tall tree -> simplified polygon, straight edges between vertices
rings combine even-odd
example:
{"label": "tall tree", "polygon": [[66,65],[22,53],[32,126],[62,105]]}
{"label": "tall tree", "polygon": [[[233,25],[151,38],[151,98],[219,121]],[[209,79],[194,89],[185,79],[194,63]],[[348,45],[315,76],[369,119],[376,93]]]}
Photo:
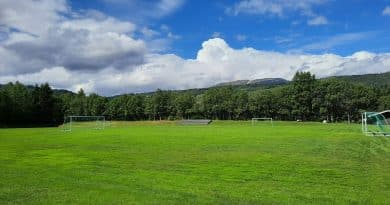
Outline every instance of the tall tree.
{"label": "tall tree", "polygon": [[203,97],[205,110],[205,114],[209,117],[213,119],[232,119],[233,113],[233,104],[232,97],[233,91],[232,87],[229,86],[227,87],[212,88],[206,91]]}
{"label": "tall tree", "polygon": [[12,124],[28,124],[33,120],[32,117],[33,117],[32,112],[32,96],[28,89],[25,86],[18,82],[14,83],[10,83],[6,85],[2,88],[7,94],[9,97],[10,103],[8,108],[10,113],[8,121]]}
{"label": "tall tree", "polygon": [[54,113],[56,112],[55,107],[56,109],[55,102],[56,102],[54,98],[52,88],[51,90],[50,86],[46,83],[39,86],[37,84],[34,88],[32,92],[33,104],[33,110],[34,115],[36,118],[37,123],[46,125],[55,124],[56,120],[55,118],[54,120]]}
{"label": "tall tree", "polygon": [[169,91],[163,91],[159,89],[151,96],[151,98],[149,102],[151,107],[151,111],[153,115],[153,119],[160,119],[160,120],[168,117],[168,116],[171,111],[172,107],[170,103],[171,103],[171,95]]}
{"label": "tall tree", "polygon": [[184,93],[175,96],[174,103],[176,114],[178,118],[190,118],[190,117],[194,103],[195,103],[195,99],[193,95],[189,93]]}
{"label": "tall tree", "polygon": [[297,116],[297,118],[301,119],[302,120],[311,120],[314,113],[313,100],[315,96],[313,95],[315,88],[316,84],[316,80],[314,75],[313,75],[309,72],[297,72],[293,78],[293,96],[294,102],[293,100],[294,107],[293,114]]}
{"label": "tall tree", "polygon": [[381,96],[378,100],[379,105],[378,107],[380,111],[387,110],[389,110],[390,108],[390,95],[386,95],[388,96]]}
{"label": "tall tree", "polygon": [[87,107],[86,111],[86,115],[98,116],[103,115],[106,107],[106,98],[105,98],[94,93],[91,93],[86,99],[86,107]]}
{"label": "tall tree", "polygon": [[72,115],[86,115],[87,111],[86,96],[84,90],[81,88],[76,95],[76,96],[73,97],[70,103],[70,111]]}
{"label": "tall tree", "polygon": [[237,91],[232,94],[233,106],[234,119],[239,120],[241,120],[248,119],[249,115],[249,101],[247,92],[240,90]]}
{"label": "tall tree", "polygon": [[127,113],[128,115],[127,120],[140,120],[144,119],[144,112],[145,108],[144,101],[144,97],[140,95],[129,95],[126,101],[126,107]]}

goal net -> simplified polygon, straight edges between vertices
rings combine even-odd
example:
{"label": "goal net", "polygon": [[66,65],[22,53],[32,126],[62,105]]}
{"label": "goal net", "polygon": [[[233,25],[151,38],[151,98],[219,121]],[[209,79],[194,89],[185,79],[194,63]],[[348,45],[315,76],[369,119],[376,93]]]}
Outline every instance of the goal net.
{"label": "goal net", "polygon": [[388,111],[378,112],[366,112],[362,113],[362,132],[368,136],[377,136],[375,135],[381,136],[379,135],[386,136],[390,136],[390,110],[386,110]]}
{"label": "goal net", "polygon": [[252,118],[252,126],[258,124],[264,124],[273,126],[273,119],[271,118]]}
{"label": "goal net", "polygon": [[64,118],[63,129],[66,131],[71,131],[74,129],[80,128],[97,129],[104,129],[105,127],[105,117],[103,116],[67,116]]}

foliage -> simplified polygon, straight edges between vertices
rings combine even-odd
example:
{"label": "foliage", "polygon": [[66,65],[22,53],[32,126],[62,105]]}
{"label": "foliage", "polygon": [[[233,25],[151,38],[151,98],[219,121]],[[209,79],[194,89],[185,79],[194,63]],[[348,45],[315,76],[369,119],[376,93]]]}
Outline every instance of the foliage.
{"label": "foliage", "polygon": [[351,83],[359,83],[365,85],[379,87],[386,86],[390,86],[390,72],[385,72],[387,73],[374,74],[356,75],[348,76],[344,76],[330,77],[331,79],[335,79]]}
{"label": "foliage", "polygon": [[44,126],[57,125],[61,123],[63,118],[62,109],[62,99],[55,97],[52,90],[48,84],[36,85],[33,89],[29,89],[18,82],[15,83],[10,83],[3,86],[0,90],[0,126],[31,126],[35,125]]}
{"label": "foliage", "polygon": [[342,121],[360,121],[360,113],[365,110],[376,111],[390,109],[390,86],[379,87],[353,83],[335,78],[318,80],[310,72],[297,72],[291,83],[282,86],[252,90],[238,89],[233,86],[225,86],[209,88],[201,92],[195,90],[179,91],[168,91],[158,90],[152,93],[140,94],[130,94],[107,98],[94,94],[86,95],[82,89],[76,94],[65,92],[55,94],[47,84],[30,88],[17,82],[5,85],[0,88],[0,126],[26,125],[59,124],[63,115],[103,115],[112,120],[155,120],[193,118],[205,118],[227,120],[245,120],[254,117],[270,117],[281,120],[297,120],[312,121],[327,120],[331,122]]}

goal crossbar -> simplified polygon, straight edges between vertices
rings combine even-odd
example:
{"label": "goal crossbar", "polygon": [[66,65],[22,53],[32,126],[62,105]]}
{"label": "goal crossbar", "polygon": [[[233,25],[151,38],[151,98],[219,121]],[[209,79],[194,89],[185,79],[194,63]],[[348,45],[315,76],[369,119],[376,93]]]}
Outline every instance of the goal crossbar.
{"label": "goal crossbar", "polygon": [[273,118],[265,117],[260,117],[256,118],[252,118],[251,122],[252,120],[252,124],[253,126],[255,122],[258,121],[270,121],[270,122],[273,127]]}

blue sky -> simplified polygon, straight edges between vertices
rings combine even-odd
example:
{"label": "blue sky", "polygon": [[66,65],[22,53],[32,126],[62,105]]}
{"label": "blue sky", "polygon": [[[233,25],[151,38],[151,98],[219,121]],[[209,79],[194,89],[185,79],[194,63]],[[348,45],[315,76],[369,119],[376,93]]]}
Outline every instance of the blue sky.
{"label": "blue sky", "polygon": [[[390,2],[385,0],[349,0],[337,1],[333,0],[323,1],[307,1],[314,15],[322,16],[328,21],[320,25],[309,25],[308,21],[313,17],[305,15],[303,9],[292,9],[286,8],[283,12],[283,17],[271,12],[259,13],[247,13],[243,12],[236,14],[227,11],[239,2],[235,0],[215,1],[200,0],[196,1],[182,1],[177,8],[162,16],[152,17],[146,14],[141,15],[133,10],[148,9],[148,4],[143,5],[138,2],[129,3],[121,0],[100,1],[72,1],[71,5],[78,9],[96,9],[118,18],[137,22],[158,31],[162,25],[166,25],[177,35],[182,37],[173,42],[169,51],[185,58],[194,58],[202,42],[217,34],[228,42],[233,48],[252,47],[258,49],[285,52],[301,52],[318,54],[325,53],[333,53],[341,55],[349,55],[357,51],[362,50],[373,52],[388,52],[390,43],[390,15],[384,15],[383,11]],[[307,48],[312,44],[318,44],[314,49]],[[279,1],[281,5],[285,1]]]}
{"label": "blue sky", "polygon": [[310,71],[319,78],[330,76],[390,72],[390,0],[224,0],[207,1],[203,0],[98,0],[94,1],[74,0],[0,0],[0,78],[0,84],[18,80],[24,84],[48,83],[55,88],[66,89],[76,91],[82,88],[88,93],[96,92],[106,96],[124,93],[152,91],[156,89],[183,89],[209,87],[221,82],[239,80],[278,77],[290,80],[297,71]]}

